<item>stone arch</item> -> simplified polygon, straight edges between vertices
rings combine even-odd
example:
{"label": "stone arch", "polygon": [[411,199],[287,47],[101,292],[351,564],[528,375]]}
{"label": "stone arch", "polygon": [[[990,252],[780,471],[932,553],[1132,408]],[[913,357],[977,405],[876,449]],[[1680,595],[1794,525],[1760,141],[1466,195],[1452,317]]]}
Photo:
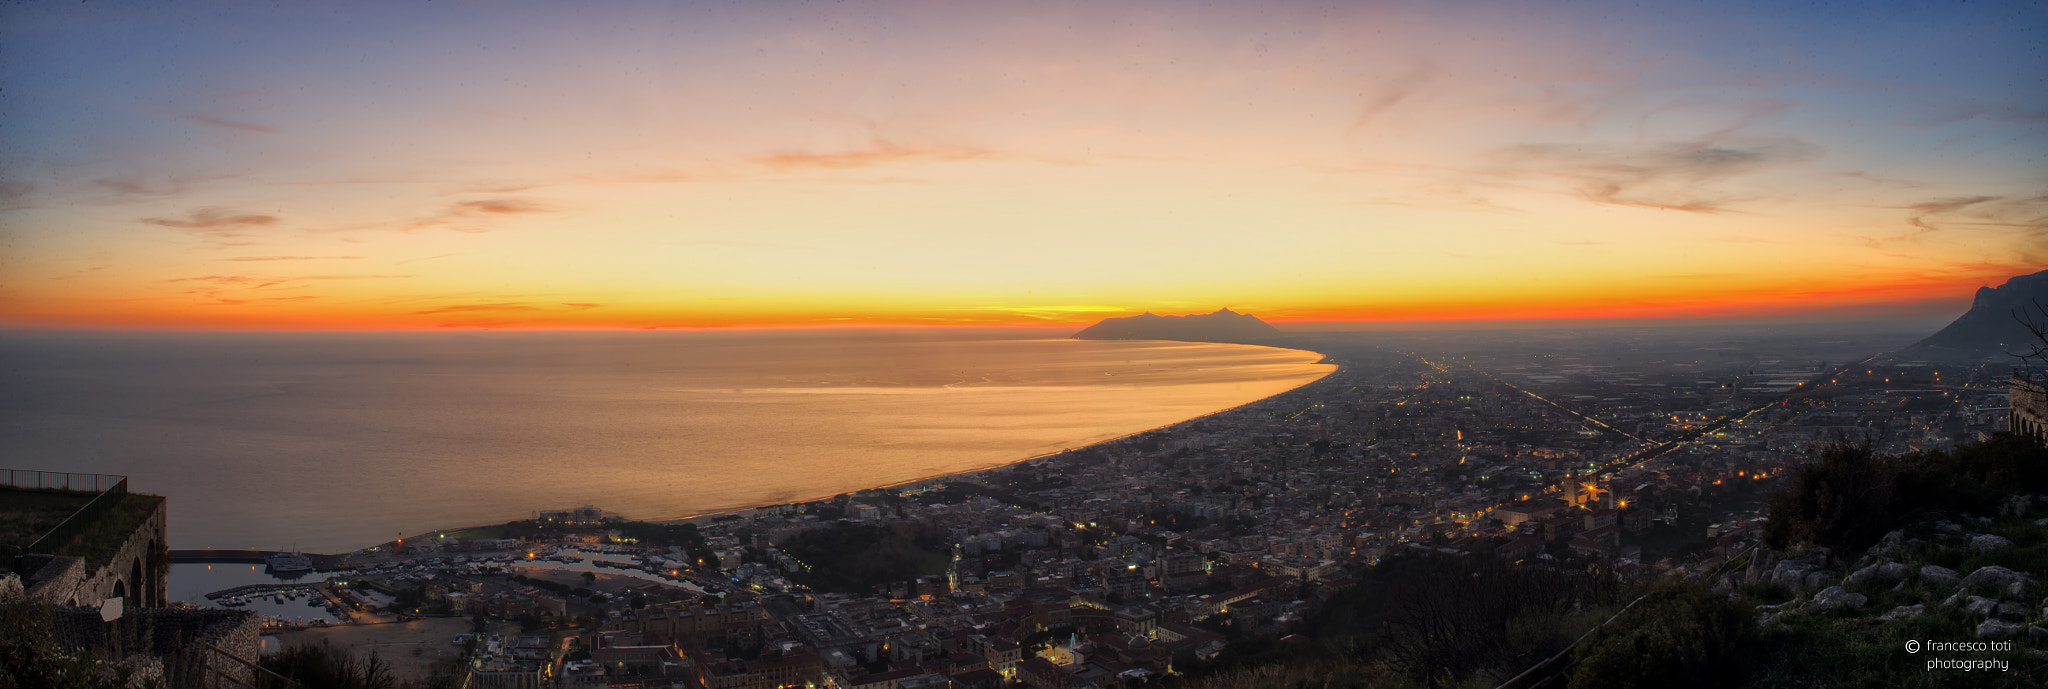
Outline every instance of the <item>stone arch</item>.
{"label": "stone arch", "polygon": [[129,588],[127,580],[117,579],[111,593],[111,597],[123,599],[123,605],[129,604],[128,595]]}
{"label": "stone arch", "polygon": [[[133,605],[141,605],[146,603],[141,599],[145,597],[144,592],[150,590],[145,584],[143,561],[151,551],[146,549],[144,553],[132,559],[130,564],[129,573],[125,581],[116,585],[117,595],[124,596],[124,604]],[[119,592],[126,583],[126,590],[134,592],[134,598],[131,599]]]}

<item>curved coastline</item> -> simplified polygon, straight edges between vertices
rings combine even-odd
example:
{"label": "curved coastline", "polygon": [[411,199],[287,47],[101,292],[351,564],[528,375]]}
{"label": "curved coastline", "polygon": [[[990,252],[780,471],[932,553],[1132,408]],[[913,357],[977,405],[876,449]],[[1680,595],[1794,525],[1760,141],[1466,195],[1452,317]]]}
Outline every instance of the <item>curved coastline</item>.
{"label": "curved coastline", "polygon": [[[763,509],[815,502],[840,495],[873,490],[883,490],[948,479],[955,479],[998,471],[1156,432],[1230,413],[1301,389],[1327,379],[1343,370],[1343,366],[1332,361],[1328,353],[1300,347],[1201,342],[1205,344],[1292,350],[1314,354],[1323,357],[1312,365],[1331,365],[1331,370],[1300,384],[1265,396],[1201,415],[1092,442],[1078,447],[1064,448],[998,464],[961,471],[944,472],[902,481],[794,500],[755,504],[676,517],[637,519],[632,521],[661,524],[687,524],[729,515],[743,514]],[[438,533],[490,527],[498,524],[486,524],[463,527],[429,530],[404,537],[410,539],[426,537]],[[387,541],[357,550],[366,550],[371,547],[382,547],[393,542]],[[1162,342],[1187,343],[1175,340],[1158,340]]]}

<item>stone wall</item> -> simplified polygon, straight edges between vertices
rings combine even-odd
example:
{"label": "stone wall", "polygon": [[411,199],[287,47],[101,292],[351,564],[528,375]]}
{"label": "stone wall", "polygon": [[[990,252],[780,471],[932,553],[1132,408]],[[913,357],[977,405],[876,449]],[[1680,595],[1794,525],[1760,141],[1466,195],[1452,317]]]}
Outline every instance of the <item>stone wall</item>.
{"label": "stone wall", "polygon": [[2038,440],[2048,440],[2048,385],[2037,379],[2016,374],[2010,379],[2008,388],[2010,397],[2010,428],[2013,433],[2032,437]]}
{"label": "stone wall", "polygon": [[20,566],[29,598],[45,604],[95,606],[107,598],[122,597],[128,608],[159,607],[167,604],[168,553],[167,544],[167,501],[158,500],[154,510],[117,547],[110,549],[96,570],[79,557],[34,554],[22,556]]}
{"label": "stone wall", "polygon": [[109,623],[102,620],[99,608],[72,606],[53,606],[51,620],[53,636],[60,647],[88,651],[103,659],[151,658],[160,663],[166,686],[205,689],[252,686],[256,672],[253,667],[259,659],[259,617],[250,611],[179,608],[126,609],[122,617]]}

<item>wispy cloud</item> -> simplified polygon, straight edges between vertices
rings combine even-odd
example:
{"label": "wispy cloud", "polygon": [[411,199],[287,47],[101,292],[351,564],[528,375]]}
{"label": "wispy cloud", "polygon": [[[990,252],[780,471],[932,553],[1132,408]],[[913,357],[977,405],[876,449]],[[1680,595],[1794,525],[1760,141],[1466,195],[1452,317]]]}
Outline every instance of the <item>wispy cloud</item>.
{"label": "wispy cloud", "polygon": [[1119,313],[1131,311],[1128,307],[1100,305],[1053,305],[1051,306],[1027,306],[1023,307],[1001,306],[975,306],[953,307],[945,310],[954,311],[990,312],[1005,313],[1041,320],[1067,320],[1078,314]]}
{"label": "wispy cloud", "polygon": [[1528,144],[1499,151],[1496,157],[1501,164],[1485,173],[1489,176],[1510,181],[1559,181],[1594,203],[1702,213],[1719,213],[1738,201],[1716,187],[1718,183],[1749,173],[1811,161],[1821,156],[1821,148],[1797,139],[1724,143],[1709,140],[1634,147],[1599,145]]}
{"label": "wispy cloud", "polygon": [[522,302],[494,302],[490,303],[462,304],[445,306],[436,308],[414,311],[413,315],[428,315],[454,313],[530,312],[549,311],[579,311],[602,307],[599,303],[544,303]]}
{"label": "wispy cloud", "polygon": [[1899,207],[1909,212],[1908,224],[1927,232],[1940,230],[1929,219],[1955,215],[1969,208],[2001,200],[2001,196],[1972,196],[1935,199]]}
{"label": "wispy cloud", "polygon": [[994,152],[984,149],[958,146],[908,147],[883,143],[866,149],[832,152],[785,151],[756,158],[751,162],[778,171],[809,169],[849,169],[915,162],[952,162],[991,158]]}
{"label": "wispy cloud", "polygon": [[276,216],[267,214],[238,212],[219,207],[208,207],[193,211],[184,218],[144,218],[141,222],[168,227],[211,231],[227,228],[276,225],[280,219]]}
{"label": "wispy cloud", "polygon": [[413,278],[413,275],[380,275],[376,274],[287,276],[252,274],[223,274],[166,279],[162,282],[174,284],[188,283],[193,287],[184,293],[220,299],[225,294],[234,294],[236,298],[248,300],[244,293],[260,290],[278,290],[305,287],[307,282],[395,279]]}
{"label": "wispy cloud", "polygon": [[516,198],[494,198],[459,202],[453,205],[454,209],[464,212],[490,214],[525,214],[550,212],[549,208],[529,200]]}
{"label": "wispy cloud", "polygon": [[454,202],[433,215],[403,224],[400,229],[406,232],[437,228],[469,233],[484,233],[490,230],[483,224],[495,216],[523,215],[555,212],[552,207],[520,197],[497,197]]}
{"label": "wispy cloud", "polygon": [[0,210],[17,210],[29,207],[29,199],[35,189],[33,184],[25,181],[0,179]]}
{"label": "wispy cloud", "polygon": [[230,120],[221,118],[199,115],[180,115],[185,119],[215,127],[249,133],[260,133],[264,134],[277,133],[279,129],[265,125]]}
{"label": "wispy cloud", "polygon": [[254,245],[258,242],[248,240],[257,235],[256,230],[277,226],[281,221],[277,215],[238,211],[222,207],[206,207],[192,211],[184,217],[151,217],[140,219],[142,223],[176,229],[190,233],[221,247]]}
{"label": "wispy cloud", "polygon": [[361,260],[363,256],[247,256],[245,257],[238,257],[215,259],[219,261],[244,262],[288,261],[309,260]]}

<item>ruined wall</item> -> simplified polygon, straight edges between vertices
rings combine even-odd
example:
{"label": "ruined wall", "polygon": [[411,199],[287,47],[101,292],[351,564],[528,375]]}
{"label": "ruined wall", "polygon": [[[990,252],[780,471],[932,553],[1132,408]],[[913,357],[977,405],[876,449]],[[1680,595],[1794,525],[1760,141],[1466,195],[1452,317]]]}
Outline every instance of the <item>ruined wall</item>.
{"label": "ruined wall", "polygon": [[251,686],[255,679],[254,665],[258,661],[260,620],[250,611],[178,608],[131,609],[112,622],[103,621],[98,608],[77,606],[56,606],[51,609],[53,638],[63,648],[89,650],[99,657],[109,659],[152,658],[161,663],[166,686],[208,689]]}

